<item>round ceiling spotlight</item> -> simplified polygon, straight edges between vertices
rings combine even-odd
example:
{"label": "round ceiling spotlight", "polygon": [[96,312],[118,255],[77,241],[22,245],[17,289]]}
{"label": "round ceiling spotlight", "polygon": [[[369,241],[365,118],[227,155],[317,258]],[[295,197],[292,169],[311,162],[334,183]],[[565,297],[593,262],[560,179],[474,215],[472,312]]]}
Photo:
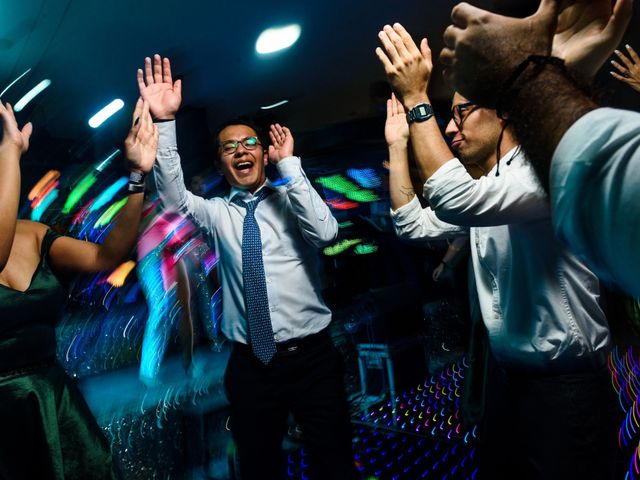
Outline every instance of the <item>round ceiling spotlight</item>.
{"label": "round ceiling spotlight", "polygon": [[293,24],[281,27],[268,28],[261,33],[256,42],[256,49],[257,53],[263,55],[279,51],[287,48],[291,46],[299,39],[301,32],[301,27],[297,24]]}

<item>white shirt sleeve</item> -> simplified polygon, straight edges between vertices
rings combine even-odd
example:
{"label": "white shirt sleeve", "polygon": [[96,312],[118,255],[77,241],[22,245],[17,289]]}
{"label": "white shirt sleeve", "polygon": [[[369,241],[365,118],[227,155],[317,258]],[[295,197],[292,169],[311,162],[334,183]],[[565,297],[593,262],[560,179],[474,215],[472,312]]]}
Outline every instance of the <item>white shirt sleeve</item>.
{"label": "white shirt sleeve", "polygon": [[300,158],[291,156],[283,159],[275,165],[285,182],[287,195],[292,209],[297,218],[298,226],[302,235],[307,242],[319,248],[327,245],[335,240],[338,234],[338,225],[329,208],[310,183],[302,168]]}
{"label": "white shirt sleeve", "polygon": [[557,234],[603,278],[616,283],[634,296],[640,296],[640,113],[607,108],[601,108],[591,112],[581,118],[566,132],[553,155],[551,168],[550,181],[554,227]]}
{"label": "white shirt sleeve", "polygon": [[471,227],[494,226],[531,221],[549,217],[550,211],[547,197],[530,164],[519,154],[513,159],[514,165],[500,165],[500,176],[495,176],[493,171],[479,179],[473,179],[458,159],[453,159],[441,166],[424,184],[424,195],[439,218],[453,224]]}
{"label": "white shirt sleeve", "polygon": [[159,131],[159,138],[156,163],[153,168],[156,189],[165,208],[169,208],[191,216],[200,227],[211,233],[215,225],[216,203],[221,199],[214,199],[208,200],[193,194],[186,189],[177,146],[175,121],[161,122],[156,124]]}
{"label": "white shirt sleeve", "polygon": [[413,242],[417,242],[450,238],[468,235],[468,228],[450,224],[440,220],[430,208],[423,208],[415,195],[412,200],[407,204],[395,210],[391,210],[390,214],[396,234],[401,239]]}

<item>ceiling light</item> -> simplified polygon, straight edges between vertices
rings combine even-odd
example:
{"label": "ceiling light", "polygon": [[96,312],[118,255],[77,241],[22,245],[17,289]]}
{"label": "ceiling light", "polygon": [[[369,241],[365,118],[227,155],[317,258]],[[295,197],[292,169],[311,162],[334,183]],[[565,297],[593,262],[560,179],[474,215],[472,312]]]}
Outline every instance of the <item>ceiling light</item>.
{"label": "ceiling light", "polygon": [[31,71],[31,67],[24,72],[24,73],[19,76],[13,81],[1,92],[0,93],[0,98],[16,83],[28,73]]}
{"label": "ceiling light", "polygon": [[267,110],[275,108],[283,105],[289,102],[287,99],[280,101],[270,105],[259,107],[263,110]]}
{"label": "ceiling light", "polygon": [[45,89],[50,86],[52,80],[46,79],[38,84],[26,94],[16,103],[14,107],[14,111],[19,112],[32,100]]}
{"label": "ceiling light", "polygon": [[296,42],[300,36],[301,32],[301,27],[297,24],[292,24],[283,27],[271,28],[264,30],[260,35],[256,43],[256,51],[260,54],[266,54],[271,53],[288,48]]}
{"label": "ceiling light", "polygon": [[88,123],[93,128],[97,128],[105,121],[113,115],[118,111],[124,107],[124,102],[120,99],[116,99],[103,108],[93,116],[91,118]]}

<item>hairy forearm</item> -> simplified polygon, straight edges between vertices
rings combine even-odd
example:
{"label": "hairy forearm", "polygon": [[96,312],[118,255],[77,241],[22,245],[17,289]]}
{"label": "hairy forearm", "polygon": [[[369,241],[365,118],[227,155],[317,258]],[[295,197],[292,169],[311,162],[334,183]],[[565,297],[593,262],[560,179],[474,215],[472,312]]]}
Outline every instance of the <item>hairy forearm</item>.
{"label": "hairy forearm", "polygon": [[391,206],[394,211],[405,205],[411,201],[415,195],[410,176],[408,161],[408,147],[406,143],[389,146],[389,183]]}
{"label": "hairy forearm", "polygon": [[0,148],[0,188],[0,272],[4,269],[10,254],[14,238],[16,226],[19,201],[21,176],[20,178],[20,154],[18,150],[10,147]]}
{"label": "hairy forearm", "polygon": [[113,268],[119,264],[127,255],[132,250],[137,238],[144,197],[143,193],[136,193],[129,196],[126,204],[120,212],[115,225],[105,239],[98,252],[100,270],[104,270]]}
{"label": "hairy forearm", "polygon": [[550,164],[554,151],[565,133],[579,118],[599,106],[563,72],[555,66],[547,65],[541,72],[521,85],[506,101],[506,109],[508,117],[512,123],[517,138],[526,153],[546,191],[548,191]]}

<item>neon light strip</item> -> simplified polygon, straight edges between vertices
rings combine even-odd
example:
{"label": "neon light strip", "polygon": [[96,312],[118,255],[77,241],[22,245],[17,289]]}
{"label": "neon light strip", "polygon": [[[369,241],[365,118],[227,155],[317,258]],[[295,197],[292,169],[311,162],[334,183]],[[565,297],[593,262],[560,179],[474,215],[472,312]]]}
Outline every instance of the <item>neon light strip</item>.
{"label": "neon light strip", "polygon": [[19,112],[32,100],[44,90],[51,85],[51,80],[45,79],[38,84],[33,88],[26,94],[16,103],[14,107],[14,111]]}
{"label": "neon light strip", "polygon": [[38,206],[38,207],[33,210],[31,216],[31,220],[35,221],[39,221],[42,215],[58,196],[59,193],[58,190],[53,190]]}
{"label": "neon light strip", "polygon": [[0,93],[0,98],[16,83],[28,73],[31,71],[31,68],[29,68],[22,74],[18,77],[12,82],[1,92]]}
{"label": "neon light strip", "polygon": [[40,191],[51,181],[56,179],[60,177],[60,172],[56,170],[50,170],[39,180],[29,193],[27,197],[30,200],[32,200],[38,196]]}

